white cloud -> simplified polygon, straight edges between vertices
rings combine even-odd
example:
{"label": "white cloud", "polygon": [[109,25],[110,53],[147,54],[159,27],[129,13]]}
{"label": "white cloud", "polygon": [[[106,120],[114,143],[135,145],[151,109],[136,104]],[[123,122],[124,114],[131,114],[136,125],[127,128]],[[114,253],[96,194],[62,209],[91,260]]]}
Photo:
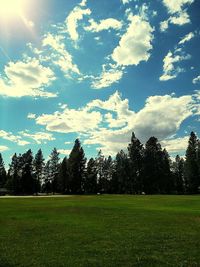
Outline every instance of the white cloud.
{"label": "white cloud", "polygon": [[140,111],[135,112],[129,108],[129,103],[128,99],[122,99],[120,93],[116,92],[108,98],[110,99],[104,101],[97,99],[90,102],[84,107],[78,110],[66,108],[66,110],[58,111],[52,114],[43,114],[35,119],[36,123],[45,126],[47,130],[65,133],[79,133],[84,140],[84,144],[89,145],[98,145],[106,155],[115,153],[121,149],[126,149],[127,145],[130,140],[131,134],[134,131],[139,139],[144,142],[151,136],[156,136],[161,141],[175,134],[179,129],[183,121],[192,115],[196,103],[194,103],[192,96],[187,96],[177,97],[169,95],[159,96],[152,96],[147,98],[145,105]]}
{"label": "white cloud", "polygon": [[175,138],[163,140],[161,143],[162,147],[166,149],[169,153],[177,153],[177,154],[181,152],[184,152],[186,150],[188,143],[188,136],[183,137]]}
{"label": "white cloud", "polygon": [[118,68],[115,67],[117,66],[111,66],[103,65],[103,70],[100,76],[98,77],[94,77],[93,80],[92,85],[91,83],[92,88],[97,89],[99,89],[111,86],[114,83],[119,82],[123,75],[123,73],[122,69]]}
{"label": "white cloud", "polygon": [[129,15],[130,24],[125,34],[123,35],[122,36],[118,46],[115,48],[112,54],[112,58],[118,65],[122,65],[126,66],[131,65],[137,65],[142,61],[146,61],[148,60],[150,56],[150,52],[148,52],[152,49],[152,45],[153,35],[152,36],[153,29],[149,23],[148,21],[144,20],[141,16],[135,15],[136,16],[131,16]]}
{"label": "white cloud", "polygon": [[112,18],[108,18],[108,19],[99,20],[101,21],[98,23],[96,22],[92,19],[89,20],[90,24],[89,26],[83,28],[87,31],[95,32],[99,32],[105,30],[113,29],[118,30],[122,28],[122,22],[116,19]]}
{"label": "white cloud", "polygon": [[48,33],[43,40],[42,44],[44,47],[47,46],[51,47],[56,53],[51,56],[50,60],[54,62],[53,63],[59,66],[63,72],[67,74],[68,71],[78,74],[80,74],[80,72],[76,64],[73,63],[73,59],[69,52],[67,51],[63,42],[63,37],[60,35],[53,35],[49,33]]}
{"label": "white cloud", "polygon": [[6,146],[0,146],[0,152],[3,152],[8,150],[9,148]]}
{"label": "white cloud", "polygon": [[177,63],[179,63],[185,60],[187,60],[191,58],[192,57],[188,54],[184,54],[181,49],[176,49],[173,54],[170,50],[168,53],[164,58],[163,61],[163,74],[160,78],[159,77],[160,81],[165,81],[169,80],[174,79],[178,76],[179,73],[184,72],[184,69],[177,66]]}
{"label": "white cloud", "polygon": [[[83,19],[83,16],[89,15],[91,14],[91,10],[87,8],[88,9],[83,9],[79,6],[76,6],[71,12],[68,17],[67,17],[65,21],[67,28],[67,30],[70,36],[73,41],[77,41],[79,39],[79,35],[77,31],[78,23],[79,21]],[[84,6],[85,3],[82,0],[82,5],[80,6]]]}
{"label": "white cloud", "polygon": [[187,5],[193,4],[194,0],[176,0],[178,1],[170,0],[163,0],[163,4],[167,7],[168,12],[171,16],[166,20],[161,22],[160,25],[160,29],[162,32],[167,30],[169,26],[169,24],[173,24],[181,26],[185,24],[190,23],[190,18],[185,7]]}
{"label": "white cloud", "polygon": [[167,7],[169,13],[172,14],[179,12],[180,12],[184,9],[183,8],[185,5],[189,5],[193,3],[195,1],[193,0],[175,0],[177,1],[171,0],[163,0],[163,4]]}
{"label": "white cloud", "polygon": [[193,32],[189,32],[191,33],[186,34],[181,40],[179,43],[179,45],[181,44],[185,44],[184,43],[189,41],[196,36],[195,35]]}
{"label": "white cloud", "polygon": [[200,82],[200,75],[198,76],[192,80],[193,84],[196,84]]}
{"label": "white cloud", "polygon": [[15,135],[11,132],[7,132],[3,130],[0,130],[0,138],[5,139],[3,140],[8,140],[8,141],[16,143],[20,146],[24,146],[28,144],[29,144],[29,142],[25,140],[22,140],[22,137],[18,135]]}
{"label": "white cloud", "polygon": [[27,131],[23,131],[19,133],[21,134],[21,135],[27,138],[33,139],[37,144],[40,144],[47,141],[51,141],[55,140],[55,139],[51,133],[42,132],[30,133]]}
{"label": "white cloud", "polygon": [[102,119],[100,112],[95,111],[88,113],[84,108],[76,110],[75,109],[71,109],[66,107],[66,108],[61,111],[56,111],[55,113],[51,114],[44,114],[40,116],[35,119],[37,124],[43,125],[47,127],[45,128],[50,131],[60,132],[64,133],[77,132],[86,132],[86,133],[91,130],[97,128]]}
{"label": "white cloud", "polygon": [[6,96],[14,97],[31,96],[38,97],[36,96],[43,97],[55,97],[56,94],[45,91],[43,87],[50,85],[55,78],[53,71],[48,67],[43,67],[37,59],[33,58],[26,61],[17,61],[16,63],[10,62],[5,66],[4,70],[5,74],[0,80],[0,94]]}

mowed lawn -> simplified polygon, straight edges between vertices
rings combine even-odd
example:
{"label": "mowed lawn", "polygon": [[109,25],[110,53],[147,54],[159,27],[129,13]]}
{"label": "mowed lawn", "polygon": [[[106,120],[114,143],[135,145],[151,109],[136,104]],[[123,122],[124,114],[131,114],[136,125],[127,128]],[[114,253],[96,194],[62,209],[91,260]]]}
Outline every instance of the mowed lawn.
{"label": "mowed lawn", "polygon": [[87,267],[92,266],[139,266],[143,267],[182,266],[200,266],[200,196],[138,196],[116,195],[102,195],[100,196],[73,196],[45,198],[38,197],[32,198],[0,198],[0,267],[12,267],[16,266],[25,267],[58,267],[63,266],[68,267],[83,266]]}

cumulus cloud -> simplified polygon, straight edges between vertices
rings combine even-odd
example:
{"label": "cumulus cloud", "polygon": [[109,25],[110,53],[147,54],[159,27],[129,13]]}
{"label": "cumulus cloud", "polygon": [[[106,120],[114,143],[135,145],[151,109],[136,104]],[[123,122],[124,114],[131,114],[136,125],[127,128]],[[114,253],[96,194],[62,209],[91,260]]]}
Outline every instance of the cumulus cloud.
{"label": "cumulus cloud", "polygon": [[110,86],[114,83],[116,83],[120,81],[123,75],[123,70],[120,68],[115,67],[117,66],[111,66],[103,65],[103,70],[100,76],[98,77],[93,77],[92,85],[91,83],[92,88],[96,89],[100,89],[105,88]]}
{"label": "cumulus cloud", "polygon": [[51,114],[44,114],[40,116],[39,116],[35,119],[37,124],[46,126],[46,129],[50,131],[60,132],[64,133],[77,132],[87,132],[98,127],[98,126],[102,120],[102,116],[101,116],[100,112],[95,111],[89,112],[83,108],[77,110],[66,107],[66,108],[60,111],[56,111],[55,113]]}
{"label": "cumulus cloud", "polygon": [[73,41],[77,41],[79,39],[79,35],[77,30],[78,26],[78,22],[82,20],[83,18],[83,16],[89,15],[91,14],[91,10],[89,8],[85,9],[81,8],[85,6],[86,2],[82,0],[81,5],[77,6],[72,10],[68,16],[65,21],[67,29],[67,33],[68,32],[70,36]]}
{"label": "cumulus cloud", "polygon": [[5,139],[3,140],[7,140],[11,142],[16,143],[20,146],[24,146],[30,144],[28,141],[21,139],[23,138],[19,135],[15,135],[11,132],[7,132],[3,130],[0,130],[0,138]]}
{"label": "cumulus cloud", "polygon": [[186,60],[188,60],[192,57],[188,54],[186,54],[180,49],[176,49],[173,54],[170,50],[168,53],[164,58],[163,61],[163,72],[162,76],[159,77],[160,81],[165,81],[169,80],[174,79],[177,77],[179,73],[184,72],[184,69],[176,65],[179,63]]}
{"label": "cumulus cloud", "polygon": [[108,98],[110,99],[104,101],[97,99],[90,102],[84,107],[78,110],[67,108],[61,111],[57,111],[52,114],[44,114],[36,118],[35,119],[36,123],[45,126],[47,130],[65,133],[78,133],[82,135],[84,139],[84,144],[91,145],[98,145],[102,149],[105,154],[115,153],[121,149],[126,149],[127,145],[130,140],[131,133],[134,131],[143,143],[151,136],[156,136],[161,141],[175,134],[179,129],[182,122],[193,114],[193,110],[195,106],[192,96],[185,96],[177,97],[169,95],[159,96],[152,96],[147,98],[145,105],[142,109],[136,112],[130,109],[128,99],[122,99],[121,95],[117,92],[116,92]]}
{"label": "cumulus cloud", "polygon": [[92,19],[89,20],[90,24],[89,26],[83,28],[87,31],[95,32],[99,32],[105,30],[113,29],[118,30],[122,28],[122,22],[116,19],[112,18],[108,18],[108,19],[99,20],[101,21],[98,23],[96,22]]}
{"label": "cumulus cloud", "polygon": [[149,59],[150,55],[150,51],[152,48],[153,33],[153,29],[151,26],[148,21],[147,21],[142,17],[137,15],[133,16],[134,15],[129,15],[130,24],[129,25],[127,30],[124,35],[123,34],[121,38],[119,44],[114,50],[112,54],[112,59],[119,65],[127,66],[130,65],[137,65],[142,61],[146,61]]}
{"label": "cumulus cloud", "polygon": [[40,144],[44,142],[45,144],[46,142],[47,141],[51,141],[55,140],[55,139],[51,133],[43,132],[30,133],[27,131],[24,131],[20,132],[21,135],[27,138],[32,139],[38,144]]}
{"label": "cumulus cloud", "polygon": [[177,154],[181,152],[184,152],[186,150],[188,143],[188,136],[184,136],[186,137],[183,137],[167,139],[161,142],[162,147],[166,149],[169,153],[177,153]]}
{"label": "cumulus cloud", "polygon": [[166,20],[161,22],[160,25],[160,29],[161,31],[165,31],[168,29],[169,25],[169,24],[173,24],[181,26],[185,24],[190,23],[190,18],[185,7],[186,6],[190,5],[195,1],[193,0],[180,0],[176,1],[172,0],[163,0],[163,3],[167,9],[169,14],[172,15]]}
{"label": "cumulus cloud", "polygon": [[0,94],[5,96],[16,97],[28,96],[41,97],[54,97],[57,95],[54,93],[48,92],[43,89],[47,86],[50,85],[55,78],[54,72],[48,67],[42,66],[37,59],[33,58],[26,61],[9,62],[5,67],[4,70],[5,75],[0,79]]}
{"label": "cumulus cloud", "polygon": [[63,40],[63,36],[59,35],[53,35],[50,33],[48,33],[44,38],[42,42],[43,47],[47,46],[51,48],[54,52],[51,56],[50,60],[54,62],[53,63],[59,66],[64,73],[72,72],[73,73],[80,74],[80,72],[76,64],[73,63],[73,59],[70,53],[66,50]]}

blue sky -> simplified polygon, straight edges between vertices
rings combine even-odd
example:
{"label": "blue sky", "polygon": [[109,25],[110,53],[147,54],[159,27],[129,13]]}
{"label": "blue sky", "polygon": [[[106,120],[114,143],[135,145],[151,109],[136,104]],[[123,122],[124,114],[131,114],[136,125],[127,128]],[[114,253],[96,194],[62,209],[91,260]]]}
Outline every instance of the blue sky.
{"label": "blue sky", "polygon": [[121,149],[126,149],[133,130],[143,143],[152,135],[156,136],[164,147],[174,156],[178,153],[184,155],[189,133],[192,131],[199,132],[200,98],[200,21],[199,17],[200,3],[196,0],[157,0],[153,1],[125,0],[89,0],[85,1],[63,0],[44,0],[40,1],[30,0],[0,1],[0,149],[7,164],[14,152],[21,153],[30,148],[35,152],[41,147],[46,158],[54,147],[58,148],[62,157],[69,154],[76,137],[80,138],[87,156],[95,156],[100,148],[105,155],[114,154]]}

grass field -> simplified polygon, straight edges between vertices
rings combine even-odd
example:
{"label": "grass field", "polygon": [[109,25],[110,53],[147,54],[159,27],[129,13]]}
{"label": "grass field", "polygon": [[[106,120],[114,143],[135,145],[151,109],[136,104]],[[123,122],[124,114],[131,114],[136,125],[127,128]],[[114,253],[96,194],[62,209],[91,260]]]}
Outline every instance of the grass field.
{"label": "grass field", "polygon": [[80,196],[45,198],[0,198],[0,267],[12,267],[16,266],[23,267],[59,267],[63,266],[70,267],[82,266],[86,267],[95,266],[139,266],[143,267],[182,266],[200,266],[200,196],[121,196],[117,195],[111,196]]}

